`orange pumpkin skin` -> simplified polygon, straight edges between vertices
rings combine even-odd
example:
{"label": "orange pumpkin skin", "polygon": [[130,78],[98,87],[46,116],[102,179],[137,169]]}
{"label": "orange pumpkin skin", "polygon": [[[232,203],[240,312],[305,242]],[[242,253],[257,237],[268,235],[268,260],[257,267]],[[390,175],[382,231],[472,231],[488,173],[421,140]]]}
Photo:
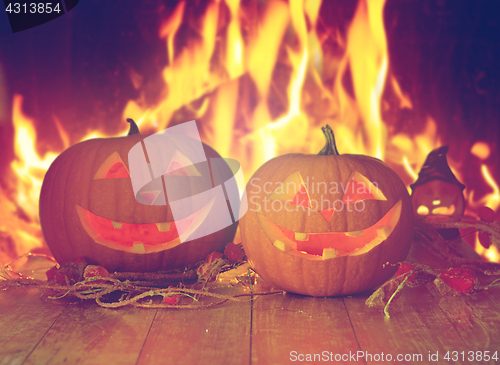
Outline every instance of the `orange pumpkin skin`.
{"label": "orange pumpkin skin", "polygon": [[[43,236],[55,259],[61,264],[83,256],[89,263],[101,265],[111,272],[116,271],[147,272],[172,269],[186,266],[204,259],[207,255],[216,250],[222,250],[226,244],[232,240],[236,231],[237,223],[207,236],[183,243],[171,248],[149,253],[137,253],[114,249],[97,243],[91,238],[83,226],[76,209],[77,205],[99,216],[114,221],[135,224],[144,224],[174,221],[169,205],[145,205],[136,201],[130,178],[121,178],[93,180],[98,169],[111,154],[117,152],[124,164],[128,168],[128,152],[132,146],[144,139],[147,135],[134,134],[124,137],[92,139],[76,144],[66,150],[56,158],[45,175],[40,196],[39,213]],[[203,144],[207,158],[221,158],[212,148]]]}
{"label": "orange pumpkin skin", "polygon": [[[295,154],[289,154],[272,159],[257,170],[247,185],[248,211],[240,222],[240,228],[242,243],[250,264],[265,281],[275,287],[294,293],[313,296],[334,296],[358,293],[382,284],[394,274],[398,267],[383,264],[395,264],[405,259],[409,250],[413,234],[413,214],[411,200],[404,184],[396,173],[383,162],[374,158],[358,155],[336,155],[326,156]],[[263,209],[270,190],[289,176],[298,171],[303,178],[313,184],[320,182],[346,184],[353,171],[357,171],[371,181],[378,183],[378,187],[388,200],[366,200],[365,210],[361,211],[342,209],[334,212],[329,221],[325,220],[318,212],[322,207],[310,212]],[[320,256],[310,255],[295,255],[283,251],[274,246],[259,221],[259,213],[278,226],[296,232],[318,233],[325,232],[344,232],[362,230],[375,224],[400,201],[401,206],[400,217],[387,239],[367,252],[356,256],[340,256],[324,259]],[[311,201],[334,201],[342,198],[342,191],[336,192],[314,191],[309,187],[309,194]],[[267,182],[267,191],[264,190]]]}

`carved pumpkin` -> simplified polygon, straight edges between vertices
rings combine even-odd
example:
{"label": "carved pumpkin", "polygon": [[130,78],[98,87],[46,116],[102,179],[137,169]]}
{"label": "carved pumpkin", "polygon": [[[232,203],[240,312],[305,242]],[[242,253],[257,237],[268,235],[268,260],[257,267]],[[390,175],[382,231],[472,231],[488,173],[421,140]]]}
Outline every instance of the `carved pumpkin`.
{"label": "carved pumpkin", "polygon": [[465,202],[463,192],[466,186],[459,182],[451,170],[448,164],[446,155],[448,150],[448,146],[442,146],[432,151],[428,156],[419,174],[417,181],[411,185],[412,191],[412,200],[415,214],[419,215],[431,220],[446,219],[446,217],[462,217],[465,209]]}
{"label": "carved pumpkin", "polygon": [[[167,201],[158,202],[160,195],[153,190],[142,191],[135,197],[129,171],[129,150],[148,136],[140,134],[133,120],[128,120],[131,124],[129,135],[125,137],[90,139],[72,146],[57,157],[45,175],[40,196],[39,213],[43,236],[56,260],[61,264],[82,256],[92,263],[103,266],[109,271],[126,271],[141,272],[167,270],[186,266],[201,260],[215,250],[221,250],[234,238],[237,222],[217,232],[189,241],[180,240],[177,228],[181,222],[174,220],[172,210]],[[184,188],[196,194],[198,176],[190,176],[184,172],[178,176]],[[218,214],[206,209],[184,218],[197,227],[208,214]],[[211,148],[203,143],[203,149],[207,159],[221,157]],[[213,170],[204,172],[211,175]]]}
{"label": "carved pumpkin", "polygon": [[[442,146],[430,152],[426,159],[416,182],[411,185],[412,191],[411,196],[415,215],[423,217],[428,220],[447,220],[456,218],[460,218],[464,215],[465,207],[465,201],[463,193],[465,186],[456,178],[448,164],[447,159],[448,146]],[[460,236],[460,232],[457,228],[438,229],[438,231],[444,239],[453,239]]]}
{"label": "carved pumpkin", "polygon": [[314,296],[326,296],[345,295],[363,291],[381,284],[393,275],[397,267],[384,264],[395,264],[405,259],[411,244],[413,232],[413,215],[411,201],[405,186],[397,174],[383,162],[371,157],[359,155],[339,155],[336,149],[332,131],[328,125],[322,129],[328,142],[319,155],[289,154],[272,159],[257,170],[247,185],[248,209],[240,224],[242,242],[250,264],[265,281],[278,288],[291,292]]}

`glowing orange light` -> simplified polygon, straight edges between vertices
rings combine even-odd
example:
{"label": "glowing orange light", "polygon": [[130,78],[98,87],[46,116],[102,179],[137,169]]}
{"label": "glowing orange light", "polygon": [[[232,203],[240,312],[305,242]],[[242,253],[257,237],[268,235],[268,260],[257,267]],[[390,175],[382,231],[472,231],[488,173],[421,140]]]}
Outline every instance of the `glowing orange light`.
{"label": "glowing orange light", "polygon": [[477,157],[482,160],[486,160],[490,155],[491,153],[491,149],[489,145],[487,143],[479,141],[480,142],[475,142],[471,148],[471,153]]}

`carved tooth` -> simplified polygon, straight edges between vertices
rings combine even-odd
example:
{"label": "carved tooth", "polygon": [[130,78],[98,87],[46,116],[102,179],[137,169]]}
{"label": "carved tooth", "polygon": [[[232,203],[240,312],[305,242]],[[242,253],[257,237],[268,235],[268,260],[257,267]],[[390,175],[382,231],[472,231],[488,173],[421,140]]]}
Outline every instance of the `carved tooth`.
{"label": "carved tooth", "polygon": [[357,237],[362,235],[364,231],[362,230],[359,230],[355,231],[345,232],[345,235],[349,237]]}
{"label": "carved tooth", "polygon": [[114,229],[118,229],[122,227],[124,225],[120,222],[117,222],[113,221],[112,224]]}
{"label": "carved tooth", "polygon": [[322,255],[322,259],[328,259],[337,257],[337,252],[335,249],[331,248],[324,248],[323,251]]}
{"label": "carved tooth", "polygon": [[390,235],[391,231],[390,227],[384,225],[378,228],[377,229],[377,233],[378,237],[385,239]]}
{"label": "carved tooth", "polygon": [[308,240],[308,234],[306,233],[299,233],[295,232],[295,240],[302,241]]}
{"label": "carved tooth", "polygon": [[276,239],[272,245],[280,250],[285,252],[290,251],[290,250],[286,244],[278,239]]}
{"label": "carved tooth", "polygon": [[158,230],[158,231],[162,232],[166,232],[170,230],[170,222],[163,222],[159,223],[156,223]]}
{"label": "carved tooth", "polygon": [[143,243],[141,242],[135,242],[133,243],[132,252],[135,253],[146,253],[146,251]]}

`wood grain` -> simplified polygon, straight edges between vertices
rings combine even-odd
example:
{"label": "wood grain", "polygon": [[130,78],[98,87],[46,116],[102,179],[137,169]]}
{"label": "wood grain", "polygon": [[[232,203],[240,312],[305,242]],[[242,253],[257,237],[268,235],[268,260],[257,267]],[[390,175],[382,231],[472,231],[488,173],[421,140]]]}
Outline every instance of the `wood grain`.
{"label": "wood grain", "polygon": [[46,364],[85,364],[98,365],[121,364],[125,365],[136,363],[156,312],[157,311],[130,307],[124,307],[117,309],[106,309],[98,306],[95,302],[89,300],[82,302],[70,304],[56,320],[50,329],[44,336],[34,351],[30,355],[25,363],[37,365]]}
{"label": "wood grain", "polygon": [[[370,293],[334,298],[314,298],[289,293],[248,297],[242,297],[240,301],[230,301],[214,308],[195,310],[122,308],[105,310],[92,301],[63,300],[45,301],[40,298],[42,292],[36,289],[0,291],[0,365],[35,364],[157,364],[287,364],[291,362],[308,363],[328,360],[332,363],[379,364],[384,353],[385,363],[430,363],[429,355],[439,353],[439,361],[431,362],[437,364],[487,363],[478,361],[445,361],[443,357],[447,351],[487,351],[500,353],[500,287],[466,296],[442,296],[432,282],[417,288],[406,288],[390,309],[391,319],[384,318],[383,308],[368,308],[364,303]],[[407,260],[429,265],[435,269],[447,269],[452,265],[422,246],[414,246]],[[224,287],[235,280],[227,278],[215,284],[222,287],[211,289],[221,294],[232,295],[250,292],[245,266],[240,270],[242,286]],[[252,285],[254,292],[267,292],[275,290],[258,278]],[[398,354],[407,356],[406,361],[396,361]],[[480,278],[485,283],[494,279],[485,276]]]}
{"label": "wood grain", "polygon": [[[391,355],[395,361],[399,355],[411,355],[410,361],[400,362],[410,364],[418,361],[429,362],[429,353],[433,354],[437,351],[442,354],[446,351],[452,351],[458,349],[466,349],[466,345],[453,326],[449,323],[447,318],[424,286],[415,288],[403,290],[402,294],[389,310],[391,316],[390,320],[384,316],[382,308],[369,308],[365,306],[364,302],[368,295],[353,296],[344,299],[352,324],[360,345],[361,350],[373,355],[382,353]],[[367,361],[368,365],[377,362],[373,356],[372,361]]]}
{"label": "wood grain", "polygon": [[[250,358],[250,333],[251,301],[249,297],[237,302],[227,302],[221,306],[204,309],[159,310],[157,314],[137,365],[149,364],[249,364]],[[225,290],[214,290],[221,294],[237,294],[247,292],[242,288],[235,289],[229,288]]]}
{"label": "wood grain", "polygon": [[288,364],[292,360],[297,359],[308,354],[317,354],[322,355],[324,351],[328,353],[341,354],[350,349],[356,352],[359,348],[343,302],[343,298],[315,298],[286,293],[287,294],[256,298],[253,304],[252,327],[252,364]]}
{"label": "wood grain", "polygon": [[38,289],[15,289],[0,291],[0,365],[13,365],[22,364],[37,345],[66,307],[67,301],[43,301],[40,299],[41,293]]}
{"label": "wood grain", "polygon": [[[482,352],[481,357],[484,351],[488,351],[491,356],[496,352],[497,356],[500,356],[500,338],[499,334],[500,322],[500,292],[499,288],[495,288],[485,291],[474,293],[470,295],[450,296],[442,296],[434,285],[428,283],[427,288],[446,316],[448,321],[455,329],[467,346],[462,349],[457,349],[458,352],[465,351],[466,356],[477,356],[478,352]],[[480,363],[496,364],[499,362],[493,360],[477,362]]]}

